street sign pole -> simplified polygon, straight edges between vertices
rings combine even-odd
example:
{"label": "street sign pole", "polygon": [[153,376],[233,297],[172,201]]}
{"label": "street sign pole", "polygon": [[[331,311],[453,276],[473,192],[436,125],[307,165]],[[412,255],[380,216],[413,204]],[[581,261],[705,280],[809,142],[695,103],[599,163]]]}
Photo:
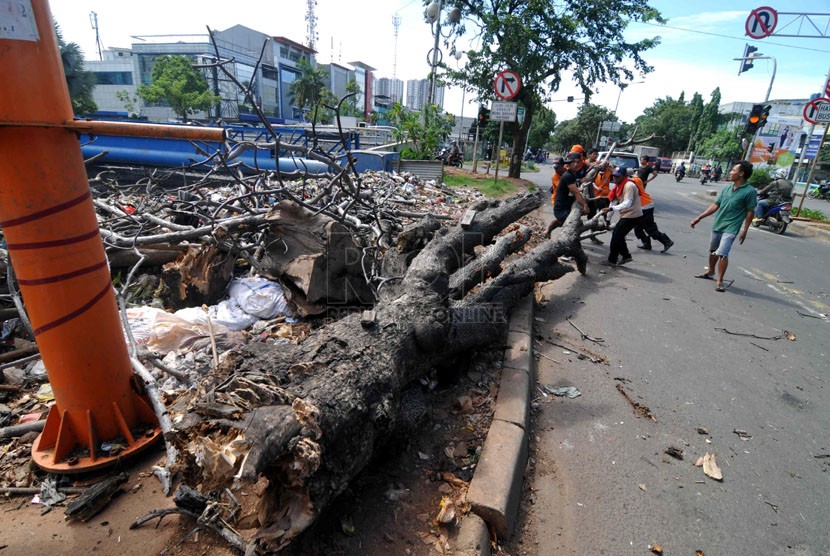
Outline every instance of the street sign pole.
{"label": "street sign pole", "polygon": [[475,136],[474,145],[472,165],[472,173],[475,174],[477,170],[478,155],[478,151],[479,131],[481,126],[481,122],[478,123],[480,124],[476,126],[476,132]]}
{"label": "street sign pole", "polygon": [[[816,124],[812,123],[804,145],[801,150],[801,152],[796,170],[792,178],[797,181],[797,177],[805,157],[806,152],[812,137]],[[827,78],[825,80],[824,90],[823,92],[825,96],[830,96],[830,70],[828,70]],[[805,180],[805,185],[799,205],[798,211],[799,213],[803,204],[803,200],[809,188],[809,180]],[[830,124],[826,124],[824,137],[826,138],[827,132],[827,127],[830,127]],[[816,155],[816,161],[820,153],[820,152],[820,147]]]}
{"label": "street sign pole", "polygon": [[500,154],[503,135],[504,121],[500,121],[500,128],[498,142],[496,150],[496,163],[494,181],[494,186],[498,185],[497,184],[499,170],[500,158]]}
{"label": "street sign pole", "polygon": [[[830,123],[826,123],[822,137],[817,152],[805,183],[805,187],[799,203],[798,209],[796,212],[796,216],[800,215],[805,197],[815,168],[816,167],[821,150],[826,140],[830,127]],[[809,139],[805,146],[806,147],[809,143]]]}

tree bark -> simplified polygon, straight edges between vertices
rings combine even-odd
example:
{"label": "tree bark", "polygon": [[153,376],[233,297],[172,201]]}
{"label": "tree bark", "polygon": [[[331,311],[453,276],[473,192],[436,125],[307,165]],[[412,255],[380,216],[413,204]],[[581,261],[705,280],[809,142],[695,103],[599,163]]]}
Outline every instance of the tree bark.
{"label": "tree bark", "polygon": [[[249,484],[247,502],[235,527],[261,550],[279,550],[305,529],[369,462],[377,448],[406,426],[406,391],[418,377],[464,353],[498,341],[506,331],[507,319],[480,319],[478,313],[502,310],[503,316],[538,280],[560,277],[573,268],[555,262],[563,253],[573,254],[582,273],[586,259],[579,242],[582,229],[578,206],[570,215],[556,241],[546,242],[505,268],[502,273],[459,301],[451,301],[451,280],[478,246],[489,245],[500,231],[541,204],[540,194],[522,194],[481,211],[470,225],[439,230],[411,262],[401,280],[383,289],[371,320],[354,313],[314,332],[301,344],[292,346],[252,343],[235,353],[212,377],[214,383],[205,385],[201,395],[214,403],[232,405],[246,399],[245,415],[239,420],[223,419],[195,424],[180,431],[178,440],[183,447],[181,466],[192,487],[201,484],[203,491],[216,491],[236,480]],[[198,464],[210,460],[205,451],[232,453],[242,445],[247,447],[222,468]],[[586,226],[602,226],[597,218]],[[484,281],[487,273],[473,273]],[[476,281],[464,279],[465,288]],[[197,396],[190,405],[204,401]]]}

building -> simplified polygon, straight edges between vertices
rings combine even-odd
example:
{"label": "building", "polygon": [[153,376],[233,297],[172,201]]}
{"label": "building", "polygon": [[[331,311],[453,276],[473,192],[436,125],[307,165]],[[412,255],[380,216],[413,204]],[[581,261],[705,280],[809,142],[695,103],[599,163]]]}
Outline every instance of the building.
{"label": "building", "polygon": [[404,84],[402,80],[398,79],[386,78],[385,77],[376,79],[375,95],[391,99],[392,104],[394,102],[403,103],[404,99]]}
{"label": "building", "polygon": [[[431,79],[422,79],[418,80],[408,80],[406,87],[406,100],[405,104],[407,108],[415,111],[419,110],[428,103],[430,95],[431,83]],[[444,87],[436,84],[435,95],[435,99],[434,104],[443,109]]]}
{"label": "building", "polygon": [[[299,68],[300,59],[304,59],[313,64],[315,51],[285,37],[272,36],[238,25],[222,31],[214,31],[215,48],[207,34],[179,36],[171,35],[141,36],[130,49],[112,48],[105,51],[103,61],[85,61],[85,68],[95,75],[97,85],[93,96],[101,111],[126,111],[128,103],[133,105],[133,112],[155,121],[166,121],[176,118],[171,108],[163,105],[147,106],[137,99],[138,86],[152,82],[152,70],[157,59],[165,55],[182,55],[201,67],[209,87],[222,100],[210,109],[192,116],[199,119],[219,118],[230,121],[236,121],[254,113],[253,102],[268,117],[288,123],[302,121],[303,111],[293,101],[289,86],[302,74]],[[250,89],[252,99],[247,99],[237,83]],[[220,68],[217,64],[217,50],[222,60],[233,60]]]}

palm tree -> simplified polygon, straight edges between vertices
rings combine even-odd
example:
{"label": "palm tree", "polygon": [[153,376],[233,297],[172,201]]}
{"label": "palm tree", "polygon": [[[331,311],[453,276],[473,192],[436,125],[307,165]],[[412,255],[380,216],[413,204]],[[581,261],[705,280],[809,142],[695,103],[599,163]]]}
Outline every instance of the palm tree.
{"label": "palm tree", "polygon": [[58,25],[54,23],[56,33],[65,75],[74,114],[86,114],[97,111],[97,106],[93,98],[93,91],[96,84],[94,75],[84,69],[83,52],[75,42],[65,43]]}
{"label": "palm tree", "polygon": [[301,109],[305,109],[306,105],[313,107],[322,101],[324,94],[326,73],[324,69],[315,68],[307,59],[301,58],[298,63],[298,68],[300,71],[300,75],[290,86],[290,101]]}

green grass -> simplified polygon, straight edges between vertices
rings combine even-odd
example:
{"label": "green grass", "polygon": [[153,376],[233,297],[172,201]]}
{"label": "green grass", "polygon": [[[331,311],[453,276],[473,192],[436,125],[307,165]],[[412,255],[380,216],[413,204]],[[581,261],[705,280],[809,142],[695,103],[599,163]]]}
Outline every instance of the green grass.
{"label": "green grass", "polygon": [[495,184],[493,178],[473,178],[457,175],[445,175],[444,183],[451,187],[469,187],[477,189],[485,195],[493,197],[500,197],[508,194],[512,194],[518,191],[518,187],[507,180],[499,179]]}
{"label": "green grass", "polygon": [[823,212],[817,210],[802,208],[802,209],[797,216],[801,218],[807,218],[811,220],[824,222],[829,221]]}

